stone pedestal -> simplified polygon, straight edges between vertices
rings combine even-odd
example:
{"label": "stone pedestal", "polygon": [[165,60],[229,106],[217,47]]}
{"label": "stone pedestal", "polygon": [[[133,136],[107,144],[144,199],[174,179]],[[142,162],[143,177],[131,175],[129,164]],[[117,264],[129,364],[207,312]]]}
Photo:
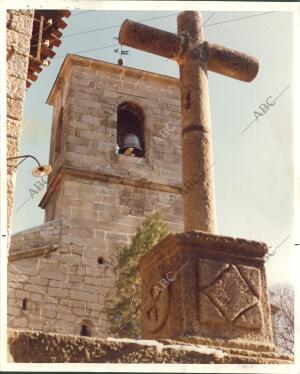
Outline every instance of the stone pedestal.
{"label": "stone pedestal", "polygon": [[232,352],[237,351],[249,352],[260,352],[274,357],[277,355],[272,336],[271,317],[264,264],[264,258],[268,248],[264,243],[215,235],[197,231],[192,231],[179,234],[170,234],[141,259],[140,266],[140,271],[142,279],[142,339],[171,339],[221,348]]}

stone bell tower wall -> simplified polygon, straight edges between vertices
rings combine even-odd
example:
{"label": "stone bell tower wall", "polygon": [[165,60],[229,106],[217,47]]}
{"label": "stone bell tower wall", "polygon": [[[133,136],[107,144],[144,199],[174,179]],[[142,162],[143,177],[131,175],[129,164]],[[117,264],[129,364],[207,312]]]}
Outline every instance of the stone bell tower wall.
{"label": "stone bell tower wall", "polygon": [[[180,99],[177,79],[78,56],[69,55],[66,59],[47,101],[53,106],[53,117],[50,160],[54,172],[49,177],[48,190],[40,205],[46,209],[46,222],[60,217],[68,207],[62,199],[63,180],[62,176],[68,175],[71,179],[75,176],[85,179],[88,185],[93,180],[112,182],[113,189],[119,189],[117,184],[131,186],[131,191],[137,188],[147,191],[156,191],[164,196],[165,204],[171,204],[175,194],[181,206],[181,198],[178,194],[181,183],[181,170],[180,166],[181,150]],[[144,114],[145,158],[129,157],[116,153],[117,135],[117,119],[118,105],[124,102],[129,102],[140,107]],[[175,214],[174,222],[178,222],[179,216],[181,221],[181,209],[177,210],[171,207],[167,214]],[[134,210],[139,212],[139,216],[144,216],[143,208],[139,202]],[[83,199],[78,194],[77,199]],[[119,195],[117,200],[123,197]]]}
{"label": "stone bell tower wall", "polygon": [[[76,56],[67,56],[48,100],[53,107],[53,121],[50,160],[53,170],[49,177],[47,191],[39,205],[46,210],[45,224],[17,235],[13,238],[14,249],[21,249],[10,258],[9,275],[10,282],[9,327],[79,335],[83,322],[92,325],[92,336],[107,336],[106,316],[103,310],[105,297],[114,284],[114,276],[112,269],[115,259],[114,255],[117,247],[129,243],[137,228],[153,211],[159,209],[171,232],[179,232],[183,230],[180,161],[180,132],[178,87],[175,79]],[[129,157],[116,153],[117,127],[117,106],[124,101],[133,101],[144,111],[145,145],[145,158]],[[50,228],[59,226],[54,242]],[[18,283],[13,281],[16,275],[25,273],[26,277],[18,276]]]}

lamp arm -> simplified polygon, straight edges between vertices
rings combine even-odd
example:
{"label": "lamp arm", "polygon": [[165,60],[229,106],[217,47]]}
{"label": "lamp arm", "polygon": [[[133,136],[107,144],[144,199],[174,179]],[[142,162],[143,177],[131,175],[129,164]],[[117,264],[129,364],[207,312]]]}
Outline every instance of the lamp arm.
{"label": "lamp arm", "polygon": [[[38,166],[42,166],[41,165],[37,158],[31,155],[21,155],[23,156],[19,156],[7,158],[7,160],[17,159],[22,158],[24,158],[24,160],[28,158],[31,158],[35,160],[38,165]],[[21,162],[23,162],[22,160]]]}

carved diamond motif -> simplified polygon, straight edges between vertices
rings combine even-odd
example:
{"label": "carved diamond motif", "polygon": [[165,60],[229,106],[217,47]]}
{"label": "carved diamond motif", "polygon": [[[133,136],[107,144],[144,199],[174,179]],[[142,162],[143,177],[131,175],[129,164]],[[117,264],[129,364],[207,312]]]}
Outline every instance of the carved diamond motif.
{"label": "carved diamond motif", "polygon": [[205,323],[222,324],[230,322],[239,327],[252,328],[260,328],[262,324],[262,318],[259,300],[261,292],[260,274],[259,269],[247,267],[242,265],[236,266],[231,264],[217,263],[215,261],[199,259],[199,284],[201,292],[199,303],[200,322]]}
{"label": "carved diamond motif", "polygon": [[220,278],[205,290],[206,292],[211,298],[227,318],[232,321],[244,310],[251,306],[255,304],[257,300],[243,279],[242,279],[235,266],[231,266],[228,270],[224,272],[221,278]]}

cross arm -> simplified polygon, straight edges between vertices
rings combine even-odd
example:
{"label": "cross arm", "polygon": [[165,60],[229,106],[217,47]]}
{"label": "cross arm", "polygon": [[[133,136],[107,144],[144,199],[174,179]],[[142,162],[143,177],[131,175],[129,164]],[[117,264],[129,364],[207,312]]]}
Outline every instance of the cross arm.
{"label": "cross arm", "polygon": [[120,29],[119,36],[119,42],[124,45],[161,56],[167,58],[172,59],[176,59],[177,55],[180,53],[182,41],[182,38],[176,34],[165,31],[126,19],[123,23]]}
{"label": "cross arm", "polygon": [[258,59],[250,55],[209,42],[204,42],[207,43],[208,65],[208,70],[233,78],[243,81],[248,82],[252,81],[256,76],[258,72],[259,68],[259,63]]}
{"label": "cross arm", "polygon": [[203,53],[207,56],[208,70],[236,79],[247,82],[252,81],[257,74],[259,67],[259,63],[256,58],[241,52],[236,51],[210,42],[204,42],[197,46],[189,46],[189,41],[187,36],[175,34],[148,26],[129,20],[125,20],[122,25],[119,34],[119,42],[130,47],[178,61],[179,63],[184,62],[184,54],[188,60],[189,57],[203,62]]}

